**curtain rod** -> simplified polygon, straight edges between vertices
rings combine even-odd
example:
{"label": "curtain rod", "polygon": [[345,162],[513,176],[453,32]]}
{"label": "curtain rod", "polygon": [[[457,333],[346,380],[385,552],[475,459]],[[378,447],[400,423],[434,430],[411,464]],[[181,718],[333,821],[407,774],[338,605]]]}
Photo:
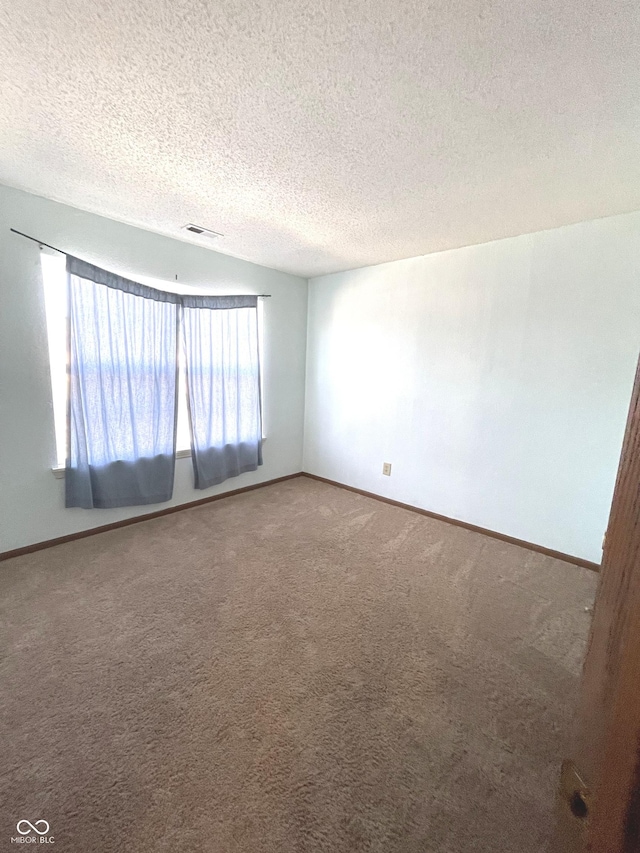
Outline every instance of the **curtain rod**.
{"label": "curtain rod", "polygon": [[[41,247],[44,246],[56,252],[63,254],[69,254],[43,241],[38,239],[10,227],[11,232],[23,237],[34,242],[38,243]],[[257,294],[256,296],[259,298],[271,298],[271,294]],[[252,294],[246,294],[249,295],[254,295]]]}

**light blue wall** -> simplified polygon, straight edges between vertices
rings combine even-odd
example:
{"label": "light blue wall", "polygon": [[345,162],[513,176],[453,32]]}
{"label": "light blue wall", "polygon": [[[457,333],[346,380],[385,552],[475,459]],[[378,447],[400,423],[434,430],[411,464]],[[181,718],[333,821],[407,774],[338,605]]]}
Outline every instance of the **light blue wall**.
{"label": "light blue wall", "polygon": [[[313,279],[310,283],[308,331],[304,469],[309,472],[569,554],[599,562],[640,344],[640,212]],[[382,462],[392,462],[392,477],[382,476]]]}
{"label": "light blue wall", "polygon": [[[307,284],[305,280],[61,205],[26,193],[0,186],[0,552],[149,512],[300,471],[302,460],[307,300]],[[55,479],[50,468],[56,463],[44,304],[38,245],[9,232],[11,227],[133,279],[144,277],[173,282],[177,272],[180,283],[223,293],[253,292],[273,294],[264,304],[265,358],[264,370],[266,442],[264,448],[264,465],[255,472],[235,478],[207,491],[193,490],[190,458],[178,459],[173,501],[157,506],[107,510],[65,510],[63,500],[64,481]]]}
{"label": "light blue wall", "polygon": [[[265,419],[268,434],[263,468],[202,493],[193,490],[190,458],[178,460],[174,505],[303,470],[565,552],[599,562],[640,339],[640,213],[589,222],[554,230],[318,278],[310,282],[0,186],[0,552],[140,514],[140,508],[88,511],[63,509],[63,483],[51,474],[55,453],[43,295],[38,246],[9,232],[12,226],[128,277],[165,280],[221,292],[272,292],[265,304]],[[391,478],[381,475],[383,461],[393,465]],[[305,348],[307,357],[305,413]]]}

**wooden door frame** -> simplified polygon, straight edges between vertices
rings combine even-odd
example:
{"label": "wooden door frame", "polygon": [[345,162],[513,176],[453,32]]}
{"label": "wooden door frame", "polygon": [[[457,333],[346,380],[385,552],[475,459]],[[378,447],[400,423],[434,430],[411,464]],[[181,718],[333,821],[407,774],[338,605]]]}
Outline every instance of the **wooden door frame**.
{"label": "wooden door frame", "polygon": [[556,833],[551,849],[559,853],[638,853],[640,849],[640,361],[637,369],[604,547],[603,559],[584,667],[571,758],[586,787],[587,815],[577,816],[571,805],[571,791],[561,787],[558,798]]}

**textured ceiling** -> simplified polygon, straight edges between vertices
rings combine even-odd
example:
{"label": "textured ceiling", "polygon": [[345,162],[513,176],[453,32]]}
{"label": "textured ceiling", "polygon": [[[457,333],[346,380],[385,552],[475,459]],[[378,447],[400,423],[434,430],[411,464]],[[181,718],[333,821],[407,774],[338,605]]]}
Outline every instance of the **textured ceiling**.
{"label": "textured ceiling", "polygon": [[[309,276],[475,243],[640,208],[640,8],[635,0],[468,0],[459,4],[446,0],[221,0],[12,0],[0,6],[0,182],[272,267]],[[215,242],[191,239],[178,229],[187,222],[202,224],[226,235]]]}

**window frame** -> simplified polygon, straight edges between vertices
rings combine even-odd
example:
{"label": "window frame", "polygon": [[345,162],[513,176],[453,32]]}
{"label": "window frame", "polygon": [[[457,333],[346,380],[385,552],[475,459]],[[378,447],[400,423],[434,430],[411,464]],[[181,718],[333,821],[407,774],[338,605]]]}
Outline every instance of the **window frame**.
{"label": "window frame", "polygon": [[[66,254],[40,246],[40,267],[45,305],[45,316],[51,396],[52,402],[55,451],[56,461],[51,470],[55,479],[64,479],[66,470],[66,461],[61,463],[61,439],[58,431],[63,430],[63,441],[66,458],[67,424],[66,420],[67,376],[67,335],[68,309],[66,297]],[[260,399],[262,430],[262,442],[266,441],[264,413],[264,300],[259,296],[257,306],[258,341],[260,372]],[[184,342],[181,338],[179,349],[179,392],[178,412],[182,414],[181,425],[182,439],[189,431],[186,380],[184,365]],[[52,273],[47,272],[43,257],[60,259],[59,263],[63,271],[64,279],[54,284],[51,277]],[[172,292],[178,292],[165,281],[143,277],[142,283]],[[62,352],[60,329],[52,329],[52,314],[56,314],[55,323],[64,323],[64,358]],[[175,459],[191,458],[191,446],[176,449]],[[179,292],[218,294],[213,291],[205,291],[193,287],[183,286]],[[64,322],[59,307],[60,300],[64,305]],[[63,384],[65,389],[63,399],[61,389]],[[54,372],[54,357],[57,366]]]}

